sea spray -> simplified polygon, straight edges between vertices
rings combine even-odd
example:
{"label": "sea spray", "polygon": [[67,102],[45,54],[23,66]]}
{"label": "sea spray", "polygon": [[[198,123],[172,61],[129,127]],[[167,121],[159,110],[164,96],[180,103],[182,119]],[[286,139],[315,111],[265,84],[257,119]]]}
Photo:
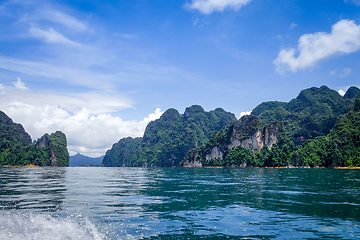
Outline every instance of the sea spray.
{"label": "sea spray", "polygon": [[30,212],[23,212],[10,211],[12,212],[0,213],[0,239],[6,240],[9,239],[35,239],[39,240],[58,239],[60,240],[65,239],[71,240],[75,239],[88,240],[100,240],[105,238],[98,231],[95,226],[88,219],[84,219],[84,223],[78,223],[73,219],[71,217],[63,218],[46,214],[42,214]]}

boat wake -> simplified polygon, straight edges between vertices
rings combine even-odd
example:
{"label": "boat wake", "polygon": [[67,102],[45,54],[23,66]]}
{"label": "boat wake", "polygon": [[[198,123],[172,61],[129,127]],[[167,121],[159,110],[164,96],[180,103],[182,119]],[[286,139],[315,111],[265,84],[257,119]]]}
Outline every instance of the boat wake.
{"label": "boat wake", "polygon": [[10,212],[0,213],[0,239],[6,240],[9,239],[35,239],[39,240],[46,239],[69,239],[100,240],[104,238],[97,230],[95,226],[88,219],[84,219],[80,224],[70,217],[66,218],[63,218],[46,214],[19,212],[14,212]]}

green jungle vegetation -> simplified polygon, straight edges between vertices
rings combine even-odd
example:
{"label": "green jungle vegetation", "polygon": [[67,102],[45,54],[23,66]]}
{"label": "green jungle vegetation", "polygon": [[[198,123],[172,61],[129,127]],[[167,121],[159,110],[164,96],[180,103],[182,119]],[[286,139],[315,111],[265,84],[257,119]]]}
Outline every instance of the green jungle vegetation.
{"label": "green jungle vegetation", "polygon": [[[286,136],[283,123],[279,121],[275,121],[263,127],[258,116],[248,115],[250,116],[243,116],[240,120],[232,122],[229,128],[215,132],[210,140],[203,146],[193,149],[187,153],[184,159],[191,161],[195,159],[203,164],[203,166],[245,166],[262,167],[285,166],[289,165],[287,161],[291,152],[295,149],[295,144]],[[228,150],[227,147],[232,142],[231,138],[234,132],[241,135],[237,139],[242,140],[251,138],[258,130],[262,131],[263,135],[265,135],[265,129],[276,134],[279,143],[273,145],[270,151],[266,145],[256,154],[251,150],[240,146]],[[205,155],[209,154],[214,147],[217,147],[224,155],[222,159],[218,158],[207,160]]]}
{"label": "green jungle vegetation", "polygon": [[[103,166],[140,166],[144,167],[157,166],[178,166],[182,164],[184,159],[192,159],[196,156],[203,166],[240,166],[269,167],[283,167],[287,166],[302,167],[355,167],[360,166],[360,152],[359,145],[360,141],[359,100],[360,89],[353,87],[349,88],[344,96],[325,86],[318,88],[314,87],[301,91],[299,96],[287,103],[274,101],[261,103],[252,111],[251,116],[247,116],[241,121],[236,121],[233,114],[226,112],[222,109],[206,112],[199,106],[188,107],[182,116],[174,109],[170,109],[165,112],[160,119],[149,123],[142,138],[125,138],[114,144],[111,150],[107,151],[103,161]],[[229,150],[221,149],[224,157],[207,161],[205,156],[211,147],[226,145],[230,140],[230,135],[234,128],[242,133],[239,139],[246,139],[250,137],[258,130],[264,131],[265,128],[273,129],[276,125],[278,142],[269,149],[265,146],[256,153],[247,148],[237,147]]]}
{"label": "green jungle vegetation", "polygon": [[334,125],[339,116],[350,111],[353,105],[356,96],[360,93],[360,89],[353,87],[349,88],[345,95],[343,97],[336,91],[322,85],[320,88],[313,87],[302,91],[300,93],[296,98],[287,103],[274,101],[262,103],[253,110],[251,114],[259,117],[263,125],[265,125],[276,120],[284,122],[285,131],[290,140],[294,142],[296,146],[303,144],[306,140],[315,138],[319,136],[324,136],[328,134]]}
{"label": "green jungle vegetation", "polygon": [[350,112],[338,118],[335,125],[328,135],[315,138],[315,139],[306,141],[298,150],[294,152],[292,158],[296,159],[296,164],[310,166],[323,166],[327,167],[331,166],[350,167],[360,167],[360,93],[356,99],[353,107]]}
{"label": "green jungle vegetation", "polygon": [[0,166],[24,166],[28,165],[47,166],[69,166],[69,155],[67,149],[66,135],[59,131],[58,131],[50,135],[46,134],[35,143],[31,143],[31,137],[24,129],[22,125],[14,123],[6,114],[0,111]]}
{"label": "green jungle vegetation", "polygon": [[214,131],[218,131],[227,127],[231,121],[236,119],[234,114],[227,112],[220,108],[207,112],[200,106],[194,105],[185,109],[184,114],[180,114],[176,109],[169,109],[157,120],[151,122],[147,125],[143,138],[126,138],[122,139],[117,143],[113,145],[112,149],[107,151],[103,160],[103,166],[109,166],[143,167],[158,166],[163,167],[178,166],[183,159],[187,152],[194,148],[205,144],[211,137]]}
{"label": "green jungle vegetation", "polygon": [[108,150],[105,155],[102,162],[102,165],[106,167],[119,167],[132,166],[131,163],[135,160],[132,160],[135,152],[140,145],[142,141],[142,138],[134,138],[129,137],[121,139],[120,139],[118,143],[113,144],[111,150]]}
{"label": "green jungle vegetation", "polygon": [[[214,134],[207,144],[198,148],[192,150],[186,155],[185,159],[192,160],[196,155],[196,160],[200,162],[205,166],[233,166],[268,167],[284,167],[288,166],[297,167],[360,167],[360,94],[355,98],[350,100],[353,106],[348,113],[338,117],[333,127],[329,130],[327,135],[317,137],[313,139],[308,139],[301,145],[296,146],[293,141],[289,138],[282,121],[277,122],[278,130],[278,143],[274,145],[269,149],[265,146],[256,154],[248,148],[238,147],[228,150],[224,149],[224,155],[222,159],[219,158],[210,160],[206,160],[206,154],[215,146],[220,146],[229,144],[229,137],[232,132],[232,124],[229,128]],[[259,119],[244,116],[239,122],[251,127],[249,131],[244,127],[239,129],[244,135],[254,133],[257,129],[261,129],[261,127]],[[273,108],[274,104],[268,104],[269,108]],[[265,104],[261,105],[266,112]],[[354,88],[350,88],[349,91],[354,91]]]}

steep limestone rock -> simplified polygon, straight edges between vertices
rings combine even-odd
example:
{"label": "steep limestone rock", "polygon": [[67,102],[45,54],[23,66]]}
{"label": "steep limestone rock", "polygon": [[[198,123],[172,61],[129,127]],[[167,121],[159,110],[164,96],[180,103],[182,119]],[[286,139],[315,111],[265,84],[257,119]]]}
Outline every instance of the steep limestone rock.
{"label": "steep limestone rock", "polygon": [[262,128],[259,118],[255,116],[244,116],[239,120],[233,121],[228,129],[215,133],[207,144],[199,148],[194,149],[187,154],[183,162],[183,167],[200,167],[210,161],[215,160],[224,160],[228,152],[232,149],[241,146],[239,147],[247,148],[255,153],[259,152],[265,145],[269,150],[274,144],[278,143],[279,127],[280,122],[274,122]]}
{"label": "steep limestone rock", "polygon": [[215,146],[210,149],[210,153],[206,154],[206,160],[209,161],[213,159],[223,159],[223,155],[224,155],[223,151],[220,146]]}
{"label": "steep limestone rock", "polygon": [[55,131],[57,132],[51,134],[51,135],[47,134],[47,133],[38,140],[35,146],[38,148],[48,148],[51,162],[51,166],[69,166],[69,155],[67,149],[67,143],[65,134],[59,131]]}

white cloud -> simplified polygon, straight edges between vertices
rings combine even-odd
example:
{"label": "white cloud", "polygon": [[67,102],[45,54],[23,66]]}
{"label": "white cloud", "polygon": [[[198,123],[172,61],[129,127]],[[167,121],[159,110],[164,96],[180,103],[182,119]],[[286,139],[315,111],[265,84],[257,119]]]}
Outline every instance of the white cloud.
{"label": "white cloud", "polygon": [[66,27],[66,30],[69,30],[82,32],[89,29],[87,24],[73,16],[66,13],[66,8],[56,5],[44,4],[40,4],[36,1],[16,0],[11,0],[6,2],[2,5],[0,5],[0,10],[2,10],[8,14],[11,12],[15,15],[17,15],[21,18],[17,22],[34,23],[38,23],[38,24],[46,22],[48,23],[57,24]]}
{"label": "white cloud", "polygon": [[358,51],[360,48],[360,25],[357,25],[354,21],[348,20],[341,20],[333,25],[331,33],[319,32],[312,34],[306,34],[300,37],[297,51],[293,48],[287,49],[282,49],[278,55],[278,58],[273,61],[276,66],[276,71],[281,74],[287,71],[295,72],[301,69],[305,69],[315,65],[316,63],[333,55],[338,54],[347,54]]}
{"label": "white cloud", "polygon": [[336,73],[336,71],[330,71],[329,74],[330,76],[334,76]]}
{"label": "white cloud", "polygon": [[163,113],[160,108],[156,108],[155,112],[148,115],[148,117],[144,118],[144,121],[147,122],[153,121],[160,118]]}
{"label": "white cloud", "polygon": [[240,118],[246,115],[250,115],[252,111],[251,109],[251,111],[247,111],[243,112],[240,113]]}
{"label": "white cloud", "polygon": [[84,108],[88,109],[90,114],[98,114],[116,112],[133,106],[133,101],[127,98],[122,96],[118,93],[113,93],[113,94],[106,92],[96,91],[81,93],[60,93],[45,91],[21,91],[23,88],[16,87],[15,89],[8,88],[6,94],[0,96],[0,101],[5,104],[6,103],[13,104],[11,103],[23,102],[35,106],[43,106],[48,105],[53,106],[57,106],[69,112],[75,113]]}
{"label": "white cloud", "polygon": [[26,88],[24,81],[23,83],[20,78],[19,79],[18,77],[16,82],[12,82],[15,86],[17,88],[21,90],[28,90],[27,86]]}
{"label": "white cloud", "polygon": [[72,45],[76,45],[77,44],[73,42],[64,36],[60,33],[59,33],[52,28],[50,28],[47,30],[43,30],[39,28],[35,27],[31,27],[29,30],[29,34],[33,37],[40,39],[47,43],[60,43]]}
{"label": "white cloud", "polygon": [[[158,108],[142,120],[138,121],[125,121],[118,117],[113,116],[105,111],[114,111],[131,106],[111,96],[101,95],[96,96],[91,93],[81,95],[65,96],[58,94],[45,94],[42,92],[21,92],[15,88],[9,90],[9,94],[0,95],[0,109],[10,116],[14,121],[23,125],[27,132],[31,135],[32,139],[36,139],[47,133],[51,133],[59,130],[65,133],[67,137],[69,153],[72,155],[78,152],[90,156],[99,156],[104,154],[115,142],[124,137],[138,137],[142,136],[147,125],[151,121],[159,118],[163,112]],[[87,106],[80,109],[78,106]],[[87,101],[91,102],[85,103]]]}
{"label": "white cloud", "polygon": [[344,70],[343,68],[343,73],[338,76],[342,77],[345,77],[351,74],[352,70],[349,68],[345,68]]}
{"label": "white cloud", "polygon": [[37,14],[38,18],[40,18],[45,19],[52,22],[58,23],[68,28],[69,29],[71,29],[79,31],[85,31],[88,27],[86,24],[80,21],[74,17],[62,12],[51,9],[43,9]]}
{"label": "white cloud", "polygon": [[341,89],[337,92],[342,96],[344,96],[346,92]]}
{"label": "white cloud", "polygon": [[194,9],[198,10],[204,14],[210,14],[215,11],[220,11],[221,13],[224,9],[229,8],[231,8],[235,10],[239,10],[242,7],[248,4],[251,0],[192,0],[192,2],[190,3],[185,4],[186,9]]}
{"label": "white cloud", "polygon": [[1,83],[0,85],[0,95],[6,94],[5,93],[4,87]]}
{"label": "white cloud", "polygon": [[291,23],[290,28],[290,29],[294,29],[297,25],[296,23]]}
{"label": "white cloud", "polygon": [[360,0],[344,0],[345,3],[350,3],[348,2],[358,5],[360,5]]}
{"label": "white cloud", "polygon": [[[112,87],[110,82],[116,78],[118,82],[120,77],[104,75],[105,74],[91,72],[87,69],[88,65],[92,63],[93,60],[89,57],[84,59],[83,62],[77,62],[76,67],[73,60],[77,58],[77,54],[68,54],[68,62],[73,64],[72,66],[68,66],[62,63],[49,61],[47,62],[39,62],[15,59],[6,57],[0,56],[0,68],[1,68],[33,76],[38,76],[45,77],[51,79],[48,81],[53,81],[52,77],[61,81],[67,82],[73,85],[85,86],[97,89],[108,89]],[[101,56],[98,56],[99,62],[101,61]],[[77,69],[72,68],[74,65]],[[85,63],[88,59],[89,63]],[[81,66],[81,64],[85,64],[85,66]]]}

